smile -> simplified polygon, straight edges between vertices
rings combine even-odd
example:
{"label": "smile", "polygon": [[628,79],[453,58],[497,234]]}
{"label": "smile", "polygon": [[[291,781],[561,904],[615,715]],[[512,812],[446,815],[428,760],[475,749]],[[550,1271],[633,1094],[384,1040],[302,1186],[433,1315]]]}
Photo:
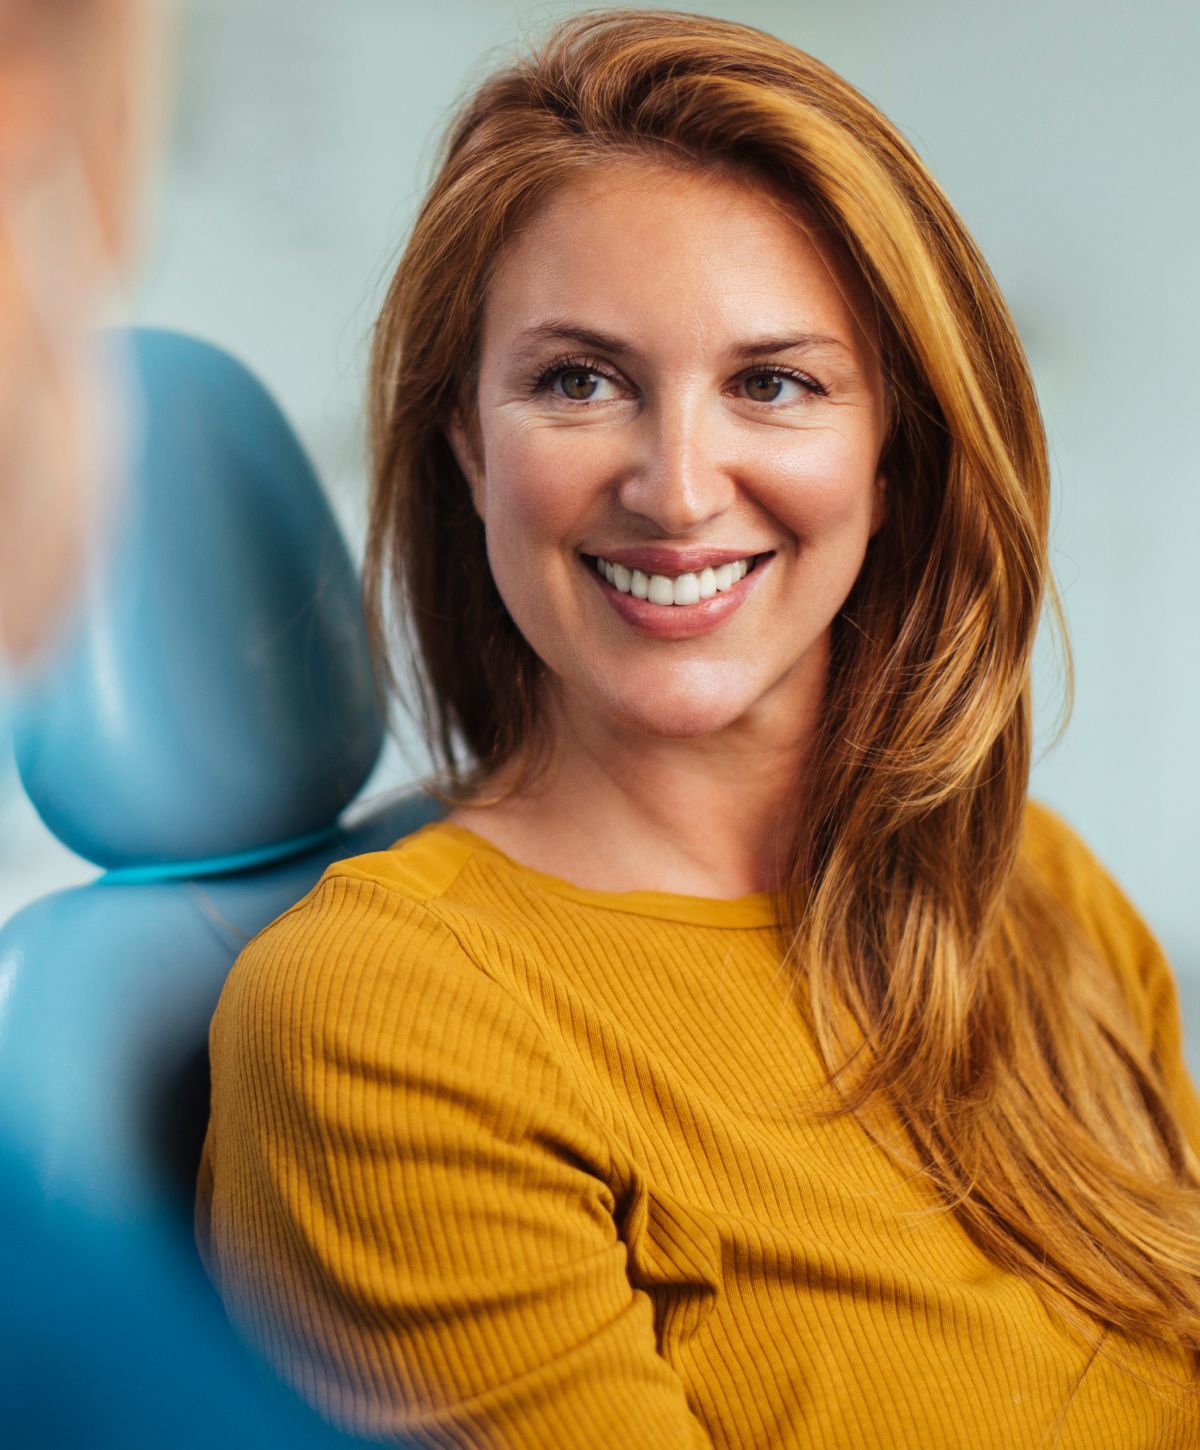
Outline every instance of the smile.
{"label": "smile", "polygon": [[597,571],[619,592],[661,606],[686,606],[728,591],[750,572],[761,555],[752,555],[714,567],[671,575],[645,572],[597,557],[593,560]]}
{"label": "smile", "polygon": [[649,572],[593,555],[579,555],[606,602],[620,619],[640,632],[663,639],[682,640],[706,633],[725,622],[739,609],[767,571],[774,550],[678,573]]}

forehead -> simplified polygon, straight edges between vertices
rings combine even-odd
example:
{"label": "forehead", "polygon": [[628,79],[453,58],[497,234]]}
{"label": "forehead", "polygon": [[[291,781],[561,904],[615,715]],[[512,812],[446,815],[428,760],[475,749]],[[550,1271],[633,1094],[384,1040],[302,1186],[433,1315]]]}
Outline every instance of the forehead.
{"label": "forehead", "polygon": [[835,333],[861,358],[876,352],[867,290],[815,227],[753,180],[715,171],[683,170],[648,161],[622,160],[604,164],[561,185],[522,226],[497,262],[486,297],[483,333],[483,351],[511,344],[542,318],[570,316],[619,333],[646,348],[676,340],[717,347],[725,337],[789,330]]}

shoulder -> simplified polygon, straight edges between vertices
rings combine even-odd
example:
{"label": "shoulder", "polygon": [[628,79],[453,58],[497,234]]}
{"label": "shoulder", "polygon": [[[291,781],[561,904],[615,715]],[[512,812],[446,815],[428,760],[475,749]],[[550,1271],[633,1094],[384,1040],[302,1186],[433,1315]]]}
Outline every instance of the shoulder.
{"label": "shoulder", "polygon": [[433,822],[398,840],[388,849],[350,857],[334,863],[327,870],[322,880],[337,878],[368,883],[407,901],[429,903],[444,902],[473,855],[472,849],[457,836]]}
{"label": "shoulder", "polygon": [[240,952],[229,974],[214,1018],[211,1042],[215,1058],[236,1041],[281,1047],[333,1036],[346,1043],[364,1038],[385,1022],[395,1031],[416,1031],[424,1024],[455,1022],[461,1030],[521,1009],[502,983],[495,981],[464,943],[443,903],[464,861],[462,851],[433,833],[422,829],[390,849],[333,862],[306,896],[261,930]]}
{"label": "shoulder", "polygon": [[1175,984],[1161,944],[1125,890],[1091,847],[1060,813],[1032,798],[1027,802],[1021,853],[1028,870],[1049,897],[1084,935],[1120,980],[1145,1032],[1152,1035],[1157,1015],[1175,998]]}
{"label": "shoulder", "polygon": [[454,861],[408,837],[394,850],[333,863],[309,893],[244,947],[227,978],[209,1034],[215,1137],[317,1141],[367,1117],[390,1134],[403,1134],[406,1124],[425,1134],[436,1120],[452,1138],[464,1123],[570,1124],[561,1105],[576,1102],[573,1079],[537,1013],[488,953],[464,937],[453,909],[442,909],[456,869]]}
{"label": "shoulder", "polygon": [[237,973],[251,957],[258,962],[285,950],[292,959],[301,956],[326,958],[348,952],[367,959],[380,955],[375,937],[387,936],[387,955],[407,946],[423,953],[436,943],[447,949],[455,949],[454,934],[443,922],[442,903],[469,856],[456,842],[426,827],[396,842],[392,848],[331,862],[315,885],[297,902],[259,931],[244,947],[233,970]]}
{"label": "shoulder", "polygon": [[1029,866],[1055,898],[1090,934],[1115,944],[1128,944],[1133,938],[1143,943],[1153,935],[1121,885],[1096,853],[1064,816],[1039,800],[1027,800],[1021,851]]}

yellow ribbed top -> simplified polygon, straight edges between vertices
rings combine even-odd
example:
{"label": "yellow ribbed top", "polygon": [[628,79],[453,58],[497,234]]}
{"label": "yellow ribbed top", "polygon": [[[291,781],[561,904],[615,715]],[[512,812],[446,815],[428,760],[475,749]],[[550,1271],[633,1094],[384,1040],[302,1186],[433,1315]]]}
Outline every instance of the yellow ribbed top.
{"label": "yellow ribbed top", "polygon": [[[523,866],[465,828],[438,822],[381,851],[333,864],[305,899],[257,935],[234,964],[212,1025],[213,1108],[199,1179],[196,1235],[233,1322],[324,1415],[366,1436],[429,1447],[897,1450],[1200,1446],[1200,1407],[1183,1408],[1171,1383],[1190,1373],[1185,1354],[1109,1334],[1122,1362],[1093,1352],[1046,1309],[1031,1286],[987,1261],[919,1179],[902,1171],[851,1116],[821,1124],[797,1108],[820,1084],[820,1059],[781,969],[769,893],[720,901],[661,892],[593,892]],[[1166,1061],[1191,1140],[1200,1150],[1200,1105],[1182,1063],[1176,986],[1154,938],[1116,884],[1063,821],[1031,804],[1024,843],[1126,980],[1141,1025]]]}

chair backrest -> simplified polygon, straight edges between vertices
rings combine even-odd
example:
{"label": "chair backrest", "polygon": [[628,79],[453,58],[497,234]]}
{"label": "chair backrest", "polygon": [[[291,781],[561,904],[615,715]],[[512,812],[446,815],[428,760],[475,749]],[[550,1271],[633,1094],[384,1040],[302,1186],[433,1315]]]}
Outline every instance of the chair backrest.
{"label": "chair backrest", "polygon": [[[177,334],[137,329],[129,337],[141,394],[131,475],[110,555],[90,583],[67,644],[22,711],[15,744],[20,778],[44,821],[69,847],[104,869],[97,882],[35,901],[0,930],[0,1139],[10,1175],[46,1225],[70,1223],[96,1265],[118,1251],[129,1283],[173,1283],[179,1323],[199,1324],[213,1298],[195,1252],[191,1229],[195,1175],[208,1109],[206,1032],[227,972],[245,942],[309,891],[331,861],[387,846],[442,812],[438,802],[418,792],[349,807],[378,759],[384,728],[362,622],[356,573],[314,472],[277,406],[248,371],[216,347]],[[0,1307],[10,1338],[18,1321]]]}

